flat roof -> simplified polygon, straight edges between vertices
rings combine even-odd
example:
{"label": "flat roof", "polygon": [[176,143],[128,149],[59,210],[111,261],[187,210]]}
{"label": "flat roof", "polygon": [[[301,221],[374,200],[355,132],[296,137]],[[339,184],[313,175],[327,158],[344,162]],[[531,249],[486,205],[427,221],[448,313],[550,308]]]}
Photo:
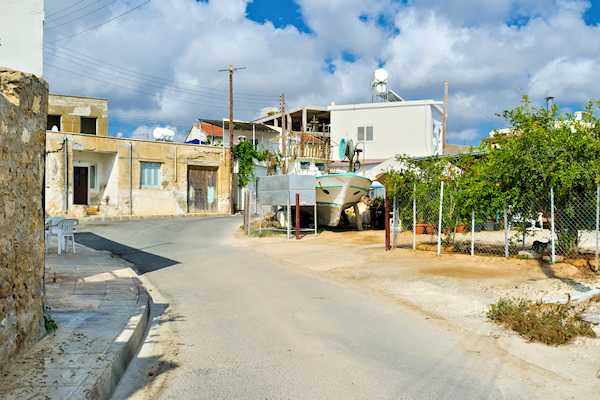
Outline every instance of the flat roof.
{"label": "flat roof", "polygon": [[368,103],[364,103],[341,105],[333,105],[328,107],[328,111],[341,111],[350,110],[367,109],[390,108],[400,107],[423,106],[443,106],[444,103],[441,101],[429,100],[416,100],[406,101],[390,102]]}
{"label": "flat roof", "polygon": [[128,137],[121,137],[113,136],[109,135],[105,136],[86,134],[71,132],[65,132],[61,131],[57,132],[46,130],[46,134],[59,135],[66,135],[98,139],[105,140],[126,141],[130,141],[152,143],[167,145],[188,146],[192,146],[206,148],[223,150],[223,145],[218,145],[193,144],[176,141],[161,141],[149,139],[134,138]]}
{"label": "flat roof", "polygon": [[[329,112],[328,107],[318,106],[303,106],[301,107],[296,107],[285,112],[288,114],[293,114],[301,112],[305,109],[309,112]],[[262,122],[267,121],[272,119],[281,118],[282,114],[283,113],[279,112],[279,111],[270,115],[263,115],[253,121],[255,122]]]}
{"label": "flat roof", "polygon": [[93,97],[87,96],[66,95],[63,94],[50,93],[49,96],[61,97],[74,98],[87,99],[104,101],[108,102],[108,99],[104,98]]}
{"label": "flat roof", "polygon": [[[259,132],[274,133],[278,133],[280,132],[267,125],[257,122],[251,122],[239,121],[233,120],[234,129],[246,131],[252,131],[254,126],[255,131]],[[218,120],[202,119],[198,119],[199,122],[207,123],[214,126],[228,130],[229,128],[229,120]]]}

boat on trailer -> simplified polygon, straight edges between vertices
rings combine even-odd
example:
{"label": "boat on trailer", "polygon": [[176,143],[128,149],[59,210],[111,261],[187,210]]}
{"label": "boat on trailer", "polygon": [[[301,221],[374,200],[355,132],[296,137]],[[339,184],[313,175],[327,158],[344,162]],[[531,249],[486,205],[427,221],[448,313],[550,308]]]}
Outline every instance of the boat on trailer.
{"label": "boat on trailer", "polygon": [[341,218],[342,212],[358,203],[364,195],[368,194],[371,183],[370,179],[352,172],[346,172],[344,173],[331,173],[319,176],[316,176],[316,196],[318,221],[319,225],[334,226],[338,226]]}

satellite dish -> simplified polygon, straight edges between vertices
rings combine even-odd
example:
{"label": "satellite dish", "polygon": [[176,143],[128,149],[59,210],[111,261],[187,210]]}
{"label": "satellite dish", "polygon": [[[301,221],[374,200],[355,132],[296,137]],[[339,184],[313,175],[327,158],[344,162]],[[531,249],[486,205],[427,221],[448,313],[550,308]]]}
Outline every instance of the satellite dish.
{"label": "satellite dish", "polygon": [[341,138],[339,143],[338,150],[338,157],[340,160],[344,160],[346,155],[346,142],[345,138]]}
{"label": "satellite dish", "polygon": [[374,72],[374,76],[375,80],[379,82],[386,82],[389,76],[388,72],[385,69],[381,68],[379,69],[378,69]]}

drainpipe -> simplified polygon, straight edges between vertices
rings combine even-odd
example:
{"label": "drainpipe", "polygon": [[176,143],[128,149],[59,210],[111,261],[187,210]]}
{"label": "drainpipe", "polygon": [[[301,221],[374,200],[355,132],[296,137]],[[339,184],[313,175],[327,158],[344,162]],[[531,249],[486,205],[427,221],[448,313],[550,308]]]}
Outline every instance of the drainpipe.
{"label": "drainpipe", "polygon": [[68,212],[68,139],[66,136],[63,141],[63,149],[64,159],[63,163],[64,169],[64,210],[65,216]]}
{"label": "drainpipe", "polygon": [[133,175],[132,171],[133,163],[133,146],[132,142],[129,142],[129,148],[130,146],[129,153],[129,201],[130,215],[133,215],[133,208],[132,189],[132,179]]}

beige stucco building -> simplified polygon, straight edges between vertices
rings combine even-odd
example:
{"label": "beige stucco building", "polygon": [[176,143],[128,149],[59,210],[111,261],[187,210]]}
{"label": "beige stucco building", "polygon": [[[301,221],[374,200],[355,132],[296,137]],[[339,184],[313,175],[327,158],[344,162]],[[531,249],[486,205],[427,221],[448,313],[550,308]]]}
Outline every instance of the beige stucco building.
{"label": "beige stucco building", "polygon": [[[49,100],[48,125],[46,136],[46,174],[45,197],[47,215],[64,215],[77,218],[94,217],[120,217],[224,213],[229,210],[229,181],[230,177],[226,154],[219,147],[113,137],[108,136],[108,109],[106,100],[61,96],[51,96]],[[60,120],[60,128],[55,124]],[[94,122],[96,128],[93,134]]]}

